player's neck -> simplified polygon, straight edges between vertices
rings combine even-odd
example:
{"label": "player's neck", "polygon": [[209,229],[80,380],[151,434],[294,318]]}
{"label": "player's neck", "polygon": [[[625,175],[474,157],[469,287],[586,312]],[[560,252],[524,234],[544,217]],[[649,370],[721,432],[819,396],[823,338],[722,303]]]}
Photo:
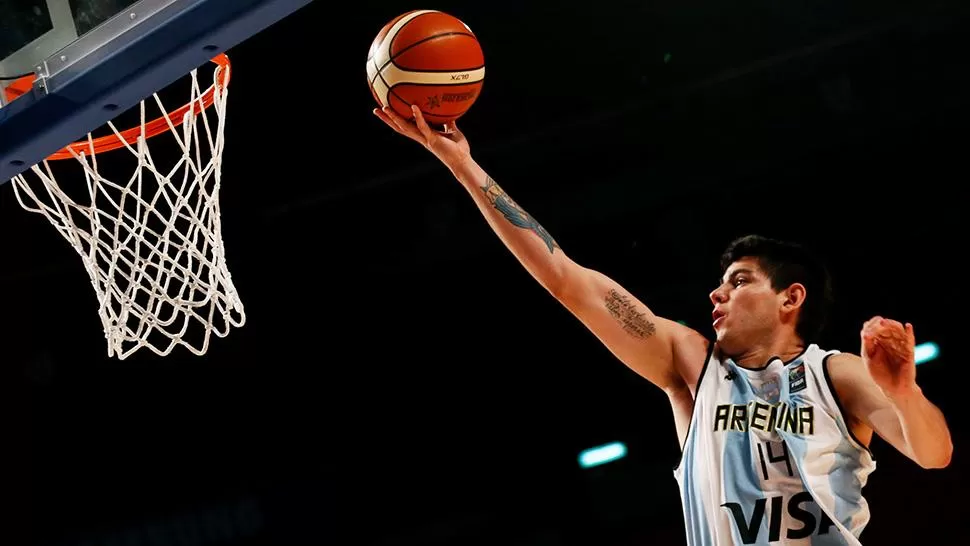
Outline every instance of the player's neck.
{"label": "player's neck", "polygon": [[736,364],[744,368],[756,369],[765,367],[770,359],[777,358],[787,362],[795,358],[805,350],[805,343],[796,336],[775,336],[775,337],[753,345],[747,350],[732,358]]}

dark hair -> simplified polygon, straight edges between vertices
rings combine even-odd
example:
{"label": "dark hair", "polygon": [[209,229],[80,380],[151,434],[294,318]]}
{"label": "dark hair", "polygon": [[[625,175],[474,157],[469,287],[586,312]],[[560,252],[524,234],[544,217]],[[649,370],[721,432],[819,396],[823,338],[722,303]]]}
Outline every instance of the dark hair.
{"label": "dark hair", "polygon": [[833,300],[830,275],[824,263],[806,248],[796,243],[772,239],[758,235],[748,235],[736,239],[729,244],[722,255],[720,264],[723,273],[734,262],[743,258],[755,258],[770,280],[772,288],[776,291],[780,291],[797,282],[805,286],[807,294],[801,310],[796,328],[796,332],[806,344],[813,342],[824,329],[828,312]]}

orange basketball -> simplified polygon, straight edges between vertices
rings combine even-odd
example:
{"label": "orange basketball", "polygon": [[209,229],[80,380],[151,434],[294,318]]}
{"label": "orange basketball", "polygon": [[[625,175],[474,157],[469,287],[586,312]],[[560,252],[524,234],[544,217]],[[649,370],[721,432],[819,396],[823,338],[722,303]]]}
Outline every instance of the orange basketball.
{"label": "orange basketball", "polygon": [[463,115],[478,98],[484,79],[484,56],[479,42],[468,26],[457,18],[437,10],[414,10],[394,18],[383,27],[372,43],[367,58],[367,73],[370,90],[380,106],[391,106],[395,112],[408,119],[414,118],[409,106],[417,104],[428,124],[440,125],[457,119]]}

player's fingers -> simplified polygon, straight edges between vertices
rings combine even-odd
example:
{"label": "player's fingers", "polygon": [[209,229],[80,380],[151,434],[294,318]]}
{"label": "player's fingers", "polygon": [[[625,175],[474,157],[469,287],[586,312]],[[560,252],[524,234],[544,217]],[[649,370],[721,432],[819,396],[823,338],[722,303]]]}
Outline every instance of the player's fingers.
{"label": "player's fingers", "polygon": [[873,344],[868,354],[869,358],[873,361],[884,360],[887,358],[886,350],[881,346],[877,344]]}
{"label": "player's fingers", "polygon": [[865,357],[871,361],[875,359],[880,346],[870,342],[868,342],[863,344],[863,352]]}
{"label": "player's fingers", "polygon": [[899,344],[895,340],[876,337],[873,341],[875,347],[883,350],[890,354],[894,355],[898,355],[900,351]]}
{"label": "player's fingers", "polygon": [[874,337],[864,330],[860,334],[862,345],[862,349],[865,356],[871,356],[874,352],[876,345]]}
{"label": "player's fingers", "polygon": [[402,134],[407,134],[403,127],[402,127],[397,115],[389,107],[385,107],[379,110],[377,115],[389,125],[398,132]]}
{"label": "player's fingers", "polygon": [[464,137],[462,131],[458,128],[457,124],[457,120],[454,120],[446,124],[448,131],[457,139],[463,139]]}
{"label": "player's fingers", "polygon": [[905,329],[902,323],[898,321],[891,319],[883,319],[883,326],[891,329],[895,331],[904,331]]}
{"label": "player's fingers", "polygon": [[432,129],[429,127],[424,119],[419,107],[416,105],[411,105],[411,109],[414,115],[415,123],[422,136],[429,142],[433,137]]}
{"label": "player's fingers", "polygon": [[893,343],[902,343],[906,340],[907,334],[905,327],[896,321],[886,320],[881,322],[875,331],[877,336],[882,340]]}
{"label": "player's fingers", "polygon": [[383,122],[397,132],[401,132],[399,128],[382,110],[375,108],[373,111],[374,115]]}
{"label": "player's fingers", "polygon": [[389,106],[385,106],[382,110],[383,114],[388,117],[394,125],[403,131],[407,133],[407,121],[398,114],[394,109]]}
{"label": "player's fingers", "polygon": [[907,322],[905,325],[907,336],[909,343],[914,344],[915,346],[915,341],[914,328],[912,324]]}
{"label": "player's fingers", "polygon": [[425,146],[428,146],[428,141],[417,127],[416,124],[406,119],[392,109],[387,108],[388,114],[394,122],[399,128],[401,133],[411,138],[417,142]]}

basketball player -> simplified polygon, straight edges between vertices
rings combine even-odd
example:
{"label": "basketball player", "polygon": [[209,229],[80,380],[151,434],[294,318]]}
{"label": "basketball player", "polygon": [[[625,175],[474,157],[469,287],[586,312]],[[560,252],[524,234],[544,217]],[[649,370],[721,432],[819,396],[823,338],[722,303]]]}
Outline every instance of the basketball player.
{"label": "basketball player", "polygon": [[423,145],[443,162],[465,187],[494,231],[530,274],[621,360],[668,395],[683,453],[674,475],[680,486],[688,544],[698,546],[750,544],[856,545],[870,515],[861,491],[875,465],[868,447],[874,432],[923,468],[942,468],[949,464],[952,448],[948,427],[940,411],[924,396],[915,380],[913,326],[875,316],[861,328],[861,356],[822,349],[812,342],[823,324],[830,291],[826,269],[799,246],[751,235],[732,242],[722,257],[723,278],[712,292],[714,341],[676,322],[655,315],[646,305],[605,275],[572,262],[546,230],[512,200],[472,158],[467,140],[454,125],[442,133],[430,129],[415,106],[413,123],[387,109],[373,112],[393,129]]}

